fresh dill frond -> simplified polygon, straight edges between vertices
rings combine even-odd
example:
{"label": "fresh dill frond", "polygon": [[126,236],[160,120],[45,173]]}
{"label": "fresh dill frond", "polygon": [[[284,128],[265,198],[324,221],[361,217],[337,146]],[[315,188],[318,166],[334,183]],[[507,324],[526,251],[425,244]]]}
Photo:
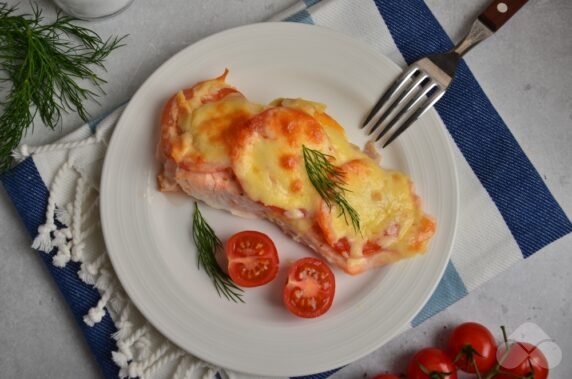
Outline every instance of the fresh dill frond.
{"label": "fresh dill frond", "polygon": [[231,279],[220,267],[216,259],[215,255],[218,249],[222,247],[222,243],[203,217],[195,201],[195,208],[193,218],[193,238],[198,251],[197,261],[198,269],[203,268],[211,279],[219,296],[223,295],[229,300],[236,302],[244,302],[242,295],[243,290],[236,285]]}
{"label": "fresh dill frond", "polygon": [[339,216],[343,216],[346,223],[349,225],[348,217],[356,233],[360,231],[360,218],[357,212],[346,199],[345,193],[350,191],[345,188],[344,173],[330,162],[331,156],[316,150],[311,149],[303,145],[302,147],[305,167],[309,178],[312,184],[331,211],[333,203],[337,205],[339,209]]}
{"label": "fresh dill frond", "polygon": [[106,82],[92,70],[97,67],[104,70],[104,61],[112,51],[122,46],[123,37],[115,37],[104,40],[97,34],[89,29],[74,24],[74,19],[58,12],[54,21],[45,24],[42,12],[37,4],[33,5],[32,14],[16,14],[17,8],[8,6],[5,2],[0,2],[0,84],[8,95],[0,103],[0,171],[7,169],[11,163],[10,153],[19,143],[26,131],[32,124],[37,115],[46,127],[53,129],[60,124],[62,113],[76,112],[85,122],[89,116],[84,103],[104,94],[102,87]]}

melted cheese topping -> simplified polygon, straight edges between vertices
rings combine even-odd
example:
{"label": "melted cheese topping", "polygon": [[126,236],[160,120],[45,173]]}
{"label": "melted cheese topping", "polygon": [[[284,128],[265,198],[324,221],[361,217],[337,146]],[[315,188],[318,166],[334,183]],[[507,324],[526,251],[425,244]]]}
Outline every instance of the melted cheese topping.
{"label": "melted cheese topping", "polygon": [[280,106],[299,110],[313,117],[320,113],[325,113],[326,105],[316,102],[306,100],[299,98],[294,99],[286,98],[278,98],[271,102],[269,106]]}
{"label": "melted cheese topping", "polygon": [[299,110],[313,117],[324,129],[334,149],[335,164],[340,165],[350,160],[359,159],[365,156],[357,147],[349,142],[342,126],[338,124],[335,120],[325,113],[326,106],[323,104],[302,99],[285,99],[281,98],[273,101],[270,105],[278,105]]}
{"label": "melted cheese topping", "polygon": [[[228,72],[227,70],[219,77],[211,80],[207,80],[199,83],[192,87],[192,96],[187,98],[183,97],[184,102],[188,108],[189,113],[193,111],[204,104],[212,97],[219,93],[225,89],[233,89],[235,88],[225,83],[225,79]],[[176,95],[180,97],[181,91]]]}
{"label": "melted cheese topping", "polygon": [[[300,110],[316,119],[324,129],[333,147],[335,162],[346,174],[346,198],[359,215],[361,228],[359,232],[355,231],[350,221],[343,217],[335,206],[332,210],[322,205],[318,221],[324,231],[324,235],[328,243],[347,257],[348,266],[363,266],[364,256],[381,252],[390,249],[404,252],[423,249],[427,238],[419,237],[424,226],[426,233],[430,235],[434,230],[434,223],[424,215],[419,206],[417,196],[413,193],[409,178],[402,173],[384,170],[371,158],[348,140],[344,130],[335,120],[325,113],[325,105],[301,99],[276,99],[273,104]],[[305,223],[303,228],[308,230]]]}
{"label": "melted cheese topping", "polygon": [[185,155],[195,155],[206,162],[227,167],[230,166],[230,156],[229,145],[232,134],[230,129],[239,126],[244,123],[263,108],[261,105],[252,103],[239,94],[230,94],[219,101],[205,104],[197,108],[187,117],[183,118],[180,124],[181,129],[185,131],[182,136],[182,140],[187,140]]}
{"label": "melted cheese topping", "polygon": [[323,210],[320,225],[324,230],[328,242],[335,247],[341,241],[348,241],[344,244],[338,245],[340,250],[345,250],[349,258],[358,259],[366,255],[380,252],[384,250],[394,250],[405,251],[409,248],[410,238],[419,231],[412,226],[419,224],[425,216],[418,205],[418,199],[412,191],[411,182],[407,176],[399,172],[381,169],[369,156],[365,158],[348,162],[341,167],[345,175],[346,198],[359,215],[361,231],[355,231],[335,206],[331,211]]}
{"label": "melted cheese topping", "polygon": [[313,213],[319,202],[319,196],[313,187],[306,172],[302,152],[302,145],[331,154],[332,149],[329,139],[320,124],[313,118],[299,110],[283,107],[276,107],[265,111],[253,118],[241,136],[233,152],[233,169],[243,188],[250,198],[265,205],[279,208],[288,211],[296,209],[300,209],[307,213]]}
{"label": "melted cheese topping", "polygon": [[230,155],[229,146],[232,142],[233,129],[239,126],[261,111],[264,106],[250,102],[242,95],[220,80],[212,80],[203,83],[193,88],[192,97],[186,98],[182,91],[177,94],[177,104],[180,110],[178,121],[178,127],[181,133],[172,141],[173,147],[171,155],[175,162],[187,162],[187,165],[204,165],[217,168],[230,166]]}

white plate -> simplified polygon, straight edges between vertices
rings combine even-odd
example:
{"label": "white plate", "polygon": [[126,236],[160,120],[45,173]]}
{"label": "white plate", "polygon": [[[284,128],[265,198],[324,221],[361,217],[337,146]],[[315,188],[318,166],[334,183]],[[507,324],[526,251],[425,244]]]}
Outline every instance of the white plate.
{"label": "white plate", "polygon": [[312,252],[282,235],[277,228],[265,221],[242,219],[202,205],[203,214],[223,240],[238,230],[255,229],[269,234],[278,246],[281,262],[280,274],[270,285],[246,290],[245,304],[236,304],[218,297],[207,275],[196,268],[196,252],[191,235],[193,200],[187,196],[157,193],[155,179],[158,168],[154,158],[160,110],[166,99],[178,90],[202,80],[220,75],[226,66],[231,70],[227,80],[253,101],[265,103],[277,97],[302,97],[327,104],[329,113],[344,126],[351,140],[361,146],[367,140],[356,127],[380,93],[400,71],[394,63],[347,37],[320,27],[288,23],[265,23],[236,28],[209,37],[185,49],[163,64],[142,86],[129,103],[117,125],[105,161],[101,189],[101,211],[105,240],[114,268],[125,290],[142,313],[156,328],[180,347],[213,364],[251,374],[291,376],[321,372],[352,362],[377,348],[404,329],[429,298],[440,279],[450,256],[457,218],[458,188],[452,154],[444,129],[432,110],[389,148],[383,151],[383,166],[402,170],[411,176],[428,212],[438,219],[438,230],[426,255],[353,277],[335,269],[337,292],[332,309],[319,319],[307,320],[290,315],[281,304],[281,290],[289,262]]}

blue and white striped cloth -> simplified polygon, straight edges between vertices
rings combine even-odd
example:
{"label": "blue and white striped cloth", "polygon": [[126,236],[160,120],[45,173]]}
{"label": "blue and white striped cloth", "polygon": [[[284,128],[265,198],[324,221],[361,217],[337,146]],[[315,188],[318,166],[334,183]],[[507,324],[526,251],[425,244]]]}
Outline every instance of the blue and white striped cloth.
{"label": "blue and white striped cloth", "polygon": [[[452,257],[441,283],[428,303],[412,322],[412,328],[458,300],[485,282],[518,262],[531,256],[547,245],[572,231],[572,224],[511,132],[483,91],[466,64],[462,63],[457,76],[448,92],[436,106],[437,111],[452,138],[459,177],[461,197],[459,227]],[[287,11],[278,15],[274,19],[321,25],[338,30],[364,42],[403,66],[431,53],[447,50],[452,46],[451,40],[423,0],[304,0]],[[115,341],[110,338],[115,328],[109,316],[94,327],[89,327],[82,322],[82,317],[100,298],[99,292],[77,278],[78,264],[72,262],[63,269],[52,266],[50,256],[42,254],[50,271],[69,304],[106,377],[117,378],[118,369],[111,359],[111,353],[115,348]],[[0,177],[31,235],[35,237],[39,225],[43,223],[48,195],[47,182],[31,157]],[[314,378],[327,378],[331,372],[310,376]]]}

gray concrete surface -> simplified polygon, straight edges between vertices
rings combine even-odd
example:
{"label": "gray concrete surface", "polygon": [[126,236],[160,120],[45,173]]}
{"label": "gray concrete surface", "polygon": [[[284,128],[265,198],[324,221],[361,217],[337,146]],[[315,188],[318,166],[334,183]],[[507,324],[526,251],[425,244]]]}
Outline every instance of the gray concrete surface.
{"label": "gray concrete surface", "polygon": [[[485,90],[507,123],[518,126],[512,130],[567,213],[572,214],[572,79],[572,3],[568,0],[532,0],[518,16],[518,22],[513,22],[468,57],[468,62]],[[375,352],[336,374],[334,378],[361,378],[365,375],[387,370],[402,372],[411,353],[420,347],[439,343],[451,326],[458,322],[474,320],[494,328],[501,325],[514,329],[526,321],[533,321],[558,343],[563,353],[562,362],[552,371],[551,378],[572,378],[572,331],[571,318],[572,302],[569,291],[572,286],[571,235],[546,248],[540,253],[489,282],[445,311],[418,327],[399,336]],[[30,241],[5,193],[0,191],[0,378],[99,378],[100,373],[65,304],[39,258],[29,247]],[[89,104],[92,114],[100,113],[129,98],[147,77],[167,58],[189,44],[217,31],[243,24],[260,21],[295,2],[295,0],[221,0],[199,1],[171,0],[167,2],[136,0],[127,11],[109,19],[88,24],[104,36],[115,34],[129,34],[126,47],[113,54],[107,62],[107,95],[99,104]],[[427,0],[451,36],[458,38],[469,20],[487,0]],[[81,124],[77,116],[67,115],[60,130],[52,133],[37,127],[34,134],[26,137],[27,143],[43,143],[55,140]],[[51,15],[52,4],[46,0],[39,0],[39,6],[46,8],[46,15]],[[21,2],[21,9],[29,9],[27,2]]]}

